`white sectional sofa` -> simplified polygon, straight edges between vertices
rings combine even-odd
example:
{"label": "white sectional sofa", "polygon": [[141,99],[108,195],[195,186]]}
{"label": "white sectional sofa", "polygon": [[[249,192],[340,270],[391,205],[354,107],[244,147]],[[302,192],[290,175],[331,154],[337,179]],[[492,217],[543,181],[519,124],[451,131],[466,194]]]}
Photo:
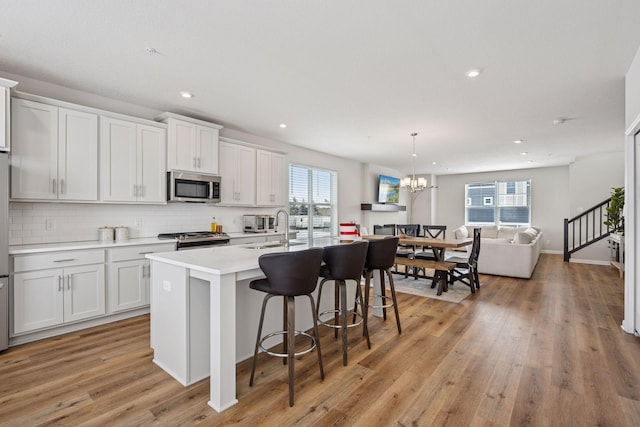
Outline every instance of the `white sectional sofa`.
{"label": "white sectional sofa", "polygon": [[[481,243],[478,261],[478,273],[523,278],[530,278],[537,263],[542,247],[542,232],[536,227],[524,228],[486,226],[481,228]],[[456,238],[473,237],[473,226],[460,226],[454,233]]]}

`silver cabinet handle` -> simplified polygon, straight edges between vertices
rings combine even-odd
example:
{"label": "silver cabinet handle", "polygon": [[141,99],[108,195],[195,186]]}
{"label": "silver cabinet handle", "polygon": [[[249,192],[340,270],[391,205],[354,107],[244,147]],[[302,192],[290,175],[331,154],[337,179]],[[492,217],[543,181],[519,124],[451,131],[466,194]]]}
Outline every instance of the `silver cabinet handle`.
{"label": "silver cabinet handle", "polygon": [[63,289],[62,281],[62,277],[60,274],[58,277],[58,291],[62,291]]}
{"label": "silver cabinet handle", "polygon": [[65,194],[65,183],[64,179],[60,179],[60,192],[61,194]]}
{"label": "silver cabinet handle", "polygon": [[57,193],[57,190],[56,179],[52,179],[52,193],[55,194]]}
{"label": "silver cabinet handle", "polygon": [[145,194],[144,187],[145,189],[144,185],[140,184],[142,185],[139,185],[139,192],[138,196],[140,197],[144,197],[144,192]]}
{"label": "silver cabinet handle", "polygon": [[193,167],[196,168],[197,166],[197,158],[195,157],[193,157]]}
{"label": "silver cabinet handle", "polygon": [[197,167],[200,168],[201,168],[201,159],[202,158],[198,157],[197,162]]}
{"label": "silver cabinet handle", "polygon": [[60,260],[55,260],[53,261],[54,263],[65,262],[75,261],[75,259],[62,259]]}
{"label": "silver cabinet handle", "polygon": [[67,275],[67,290],[70,290],[71,288],[71,275]]}
{"label": "silver cabinet handle", "polygon": [[154,251],[147,251],[145,252],[139,252],[139,255],[144,255],[152,253],[154,253]]}

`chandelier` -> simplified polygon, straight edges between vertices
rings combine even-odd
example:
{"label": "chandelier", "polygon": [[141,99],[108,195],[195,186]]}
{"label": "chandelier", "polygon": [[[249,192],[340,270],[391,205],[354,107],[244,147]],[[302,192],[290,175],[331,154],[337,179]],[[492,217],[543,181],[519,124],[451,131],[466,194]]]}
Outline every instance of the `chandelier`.
{"label": "chandelier", "polygon": [[412,154],[413,160],[413,171],[412,176],[407,176],[401,180],[401,188],[412,193],[418,192],[424,190],[427,186],[427,182],[426,178],[422,177],[416,178],[415,173],[415,164],[417,155],[415,148],[415,137],[418,135],[415,132],[410,135],[413,137],[413,150]]}

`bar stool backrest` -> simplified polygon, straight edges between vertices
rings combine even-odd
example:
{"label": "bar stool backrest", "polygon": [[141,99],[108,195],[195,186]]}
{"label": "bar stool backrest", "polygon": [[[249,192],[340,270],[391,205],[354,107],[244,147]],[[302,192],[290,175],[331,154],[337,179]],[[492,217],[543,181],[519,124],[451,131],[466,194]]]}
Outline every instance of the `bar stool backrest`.
{"label": "bar stool backrest", "polygon": [[330,272],[331,279],[340,280],[346,280],[350,279],[359,281],[364,267],[369,243],[366,241],[359,241],[348,244],[330,246],[324,248],[323,259]]}
{"label": "bar stool backrest", "polygon": [[321,266],[323,250],[322,248],[312,248],[300,251],[266,254],[259,256],[259,264],[269,283],[270,287],[269,293],[286,296],[294,296],[311,294],[315,290]]}
{"label": "bar stool backrest", "polygon": [[397,237],[388,237],[378,240],[370,240],[365,267],[366,270],[385,269],[392,267],[394,264],[399,238]]}

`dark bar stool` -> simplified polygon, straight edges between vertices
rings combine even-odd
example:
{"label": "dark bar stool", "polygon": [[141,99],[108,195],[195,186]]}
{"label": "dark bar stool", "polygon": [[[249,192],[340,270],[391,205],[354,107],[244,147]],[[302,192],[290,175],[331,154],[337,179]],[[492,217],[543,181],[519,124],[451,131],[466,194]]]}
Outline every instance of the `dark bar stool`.
{"label": "dark bar stool", "polygon": [[[323,259],[325,264],[320,271],[320,275],[323,279],[319,286],[317,306],[319,310],[323,285],[328,281],[333,280],[335,289],[334,310],[328,310],[318,314],[318,322],[325,326],[334,328],[335,336],[337,339],[338,329],[342,329],[342,341],[343,365],[347,366],[347,328],[354,327],[362,323],[366,324],[366,318],[361,304],[361,313],[356,312],[357,301],[362,301],[360,282],[368,247],[368,241],[359,241],[349,244],[337,245],[324,248]],[[352,322],[348,324],[346,280],[352,280],[356,282],[356,304],[352,312],[354,318]],[[322,316],[330,313],[334,313],[334,323],[322,320]],[[363,334],[368,330],[364,325]],[[368,343],[370,348],[368,335],[365,335]],[[361,318],[356,322],[356,316]]]}
{"label": "dark bar stool", "polygon": [[[394,308],[397,325],[398,333],[401,334],[401,326],[394,284],[392,274],[390,269],[394,264],[399,237],[388,237],[383,239],[370,241],[366,259],[364,271],[365,279],[364,304],[362,304],[365,318],[367,318],[368,312],[368,307],[374,308],[382,308],[383,312],[383,319],[386,320],[386,309],[393,306]],[[382,305],[369,305],[369,297],[371,276],[374,270],[379,270],[380,274],[381,288],[381,294],[375,296],[382,299]],[[389,280],[392,303],[387,302],[390,297],[386,296],[385,277],[385,273]],[[368,327],[366,322],[364,323],[365,335],[368,341]]]}
{"label": "dark bar stool", "polygon": [[[316,287],[321,265],[323,248],[312,248],[306,250],[291,252],[276,253],[261,255],[259,259],[259,265],[267,278],[255,280],[250,283],[250,288],[267,293],[263,301],[259,327],[257,336],[249,386],[253,385],[258,349],[260,348],[270,355],[285,358],[282,362],[289,364],[289,405],[294,406],[294,356],[305,354],[316,348],[321,379],[324,379],[324,374],[321,355],[317,323],[317,313],[312,294]],[[284,296],[283,322],[284,330],[270,333],[261,339],[262,329],[267,301],[273,296]],[[304,295],[309,298],[312,312],[314,335],[295,330],[295,297]],[[283,353],[273,352],[263,347],[263,341],[277,335],[283,335]],[[303,335],[311,340],[311,347],[295,353],[295,339],[296,335]]]}

